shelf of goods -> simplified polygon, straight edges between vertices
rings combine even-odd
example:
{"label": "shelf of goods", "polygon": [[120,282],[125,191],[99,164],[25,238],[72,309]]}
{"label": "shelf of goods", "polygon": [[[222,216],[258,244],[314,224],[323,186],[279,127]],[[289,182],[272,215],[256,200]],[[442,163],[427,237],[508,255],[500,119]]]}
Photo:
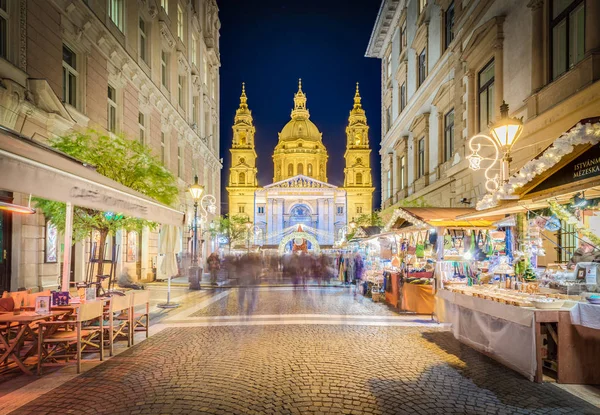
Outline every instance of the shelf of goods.
{"label": "shelf of goods", "polygon": [[[562,294],[535,294],[500,288],[493,285],[479,286],[451,285],[438,291],[436,299],[436,314],[440,321],[451,323],[454,336],[462,342],[492,357],[531,380],[541,382],[545,373],[555,378],[560,383],[600,384],[600,306],[581,302],[581,297]],[[595,329],[589,322],[598,322]]]}

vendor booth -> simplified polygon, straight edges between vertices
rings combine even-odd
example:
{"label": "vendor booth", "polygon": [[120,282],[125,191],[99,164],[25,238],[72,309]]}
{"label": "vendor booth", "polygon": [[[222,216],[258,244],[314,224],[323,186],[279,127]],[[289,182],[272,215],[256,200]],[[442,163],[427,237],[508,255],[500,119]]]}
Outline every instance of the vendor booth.
{"label": "vendor booth", "polygon": [[541,382],[546,375],[561,383],[600,384],[600,287],[597,276],[600,268],[600,154],[600,123],[584,122],[571,129],[486,196],[477,205],[477,211],[459,215],[460,220],[475,221],[500,215],[504,217],[505,246],[503,260],[485,272],[471,268],[474,275],[472,284],[462,285],[442,284],[437,296],[436,313],[440,321],[452,323],[452,329],[456,338],[496,359],[531,379]]}
{"label": "vendor booth", "polygon": [[389,272],[389,284],[386,284],[386,301],[401,310],[424,314],[434,314],[435,292],[440,286],[451,281],[462,284],[467,284],[471,273],[469,263],[465,258],[469,259],[493,248],[493,242],[488,232],[493,223],[490,219],[458,220],[457,216],[475,212],[472,208],[426,208],[422,207],[408,208],[396,208],[384,231],[392,236],[397,245],[397,255],[393,258]]}

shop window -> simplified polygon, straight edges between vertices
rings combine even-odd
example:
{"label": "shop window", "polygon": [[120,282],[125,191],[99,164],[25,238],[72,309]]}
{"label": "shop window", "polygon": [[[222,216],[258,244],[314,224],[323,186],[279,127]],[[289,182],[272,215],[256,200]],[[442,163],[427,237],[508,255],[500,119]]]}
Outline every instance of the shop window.
{"label": "shop window", "polygon": [[450,44],[454,38],[454,19],[455,13],[454,2],[451,2],[444,14],[444,50],[447,49]]}
{"label": "shop window", "polygon": [[56,226],[50,221],[46,221],[45,238],[45,263],[58,263],[58,231]]}
{"label": "shop window", "polygon": [[417,178],[420,178],[424,176],[425,172],[425,139],[424,137],[420,139],[419,139],[418,143],[417,172]]}
{"label": "shop window", "polygon": [[77,91],[79,74],[78,67],[77,56],[70,48],[63,44],[63,57],[62,61],[63,75],[63,98],[64,102],[77,108]]}
{"label": "shop window", "polygon": [[444,117],[444,162],[445,162],[451,159],[454,153],[454,109],[451,109]]}
{"label": "shop window", "polygon": [[121,32],[123,32],[124,14],[124,4],[123,0],[108,0],[108,14],[110,19]]}
{"label": "shop window", "polygon": [[551,35],[552,77],[554,79],[569,70],[583,58],[585,51],[585,0],[553,0],[551,7],[551,21],[550,25]]}
{"label": "shop window", "polygon": [[138,242],[138,233],[134,231],[130,231],[127,235],[127,243],[126,262],[137,262]]}
{"label": "shop window", "polygon": [[479,131],[481,131],[486,128],[494,119],[494,82],[495,78],[494,65],[494,60],[491,60],[478,74],[478,91],[479,113],[478,125]]}
{"label": "shop window", "polygon": [[107,111],[107,127],[110,132],[115,133],[117,132],[117,96],[116,89],[109,85],[108,88]]}
{"label": "shop window", "polygon": [[4,58],[8,58],[8,48],[9,42],[8,38],[9,34],[9,21],[8,4],[8,0],[0,0],[0,57]]}
{"label": "shop window", "polygon": [[141,18],[139,18],[139,55],[142,61],[148,64],[148,32],[147,23]]}
{"label": "shop window", "polygon": [[423,81],[424,82],[427,75],[426,60],[427,62],[426,55],[426,48],[424,48],[418,56],[418,86],[422,85]]}

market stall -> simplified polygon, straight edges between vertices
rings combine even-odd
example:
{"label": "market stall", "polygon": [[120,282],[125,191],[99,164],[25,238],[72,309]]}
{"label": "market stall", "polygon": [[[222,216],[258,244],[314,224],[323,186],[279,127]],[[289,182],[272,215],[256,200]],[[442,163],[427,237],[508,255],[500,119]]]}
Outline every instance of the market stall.
{"label": "market stall", "polygon": [[542,381],[546,375],[561,383],[599,384],[600,380],[600,289],[597,278],[600,259],[600,146],[600,125],[597,121],[580,124],[559,137],[555,142],[480,200],[476,211],[461,215],[460,220],[476,220],[502,214],[510,223],[506,230],[512,234],[505,239],[504,261],[489,273],[497,279],[471,268],[473,284],[460,286],[452,283],[443,285],[438,293],[437,312],[440,321],[451,322],[455,336],[462,341],[486,353],[533,380]]}
{"label": "market stall", "polygon": [[397,271],[397,278],[391,278],[391,287],[386,294],[386,300],[402,310],[425,314],[433,314],[435,306],[435,293],[437,288],[446,281],[467,284],[469,274],[465,272],[446,272],[449,267],[457,271],[463,270],[462,263],[465,257],[470,258],[483,252],[486,243],[491,244],[490,236],[485,234],[492,226],[492,221],[488,219],[468,220],[458,220],[457,216],[474,212],[474,209],[464,208],[397,208],[383,231],[393,233],[398,245],[397,261],[399,265],[393,271]]}

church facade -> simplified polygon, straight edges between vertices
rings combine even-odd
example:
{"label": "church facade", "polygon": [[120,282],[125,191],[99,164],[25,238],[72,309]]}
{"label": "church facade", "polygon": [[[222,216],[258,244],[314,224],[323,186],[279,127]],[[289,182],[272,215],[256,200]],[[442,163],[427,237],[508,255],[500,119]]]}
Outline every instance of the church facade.
{"label": "church facade", "polygon": [[277,248],[281,253],[291,250],[295,244],[316,251],[332,245],[345,235],[348,223],[358,216],[371,213],[373,193],[367,120],[357,84],[353,107],[350,113],[346,130],[346,149],[345,153],[344,186],[340,187],[328,183],[327,174],[328,153],[323,143],[322,134],[311,120],[307,105],[307,98],[300,80],[298,90],[294,97],[294,108],[291,113],[291,119],[279,133],[279,141],[273,152],[274,174],[273,183],[260,187],[257,178],[257,156],[255,144],[255,129],[244,86],[234,120],[229,181],[227,189],[230,215],[245,215],[254,225],[254,243],[266,247]]}

